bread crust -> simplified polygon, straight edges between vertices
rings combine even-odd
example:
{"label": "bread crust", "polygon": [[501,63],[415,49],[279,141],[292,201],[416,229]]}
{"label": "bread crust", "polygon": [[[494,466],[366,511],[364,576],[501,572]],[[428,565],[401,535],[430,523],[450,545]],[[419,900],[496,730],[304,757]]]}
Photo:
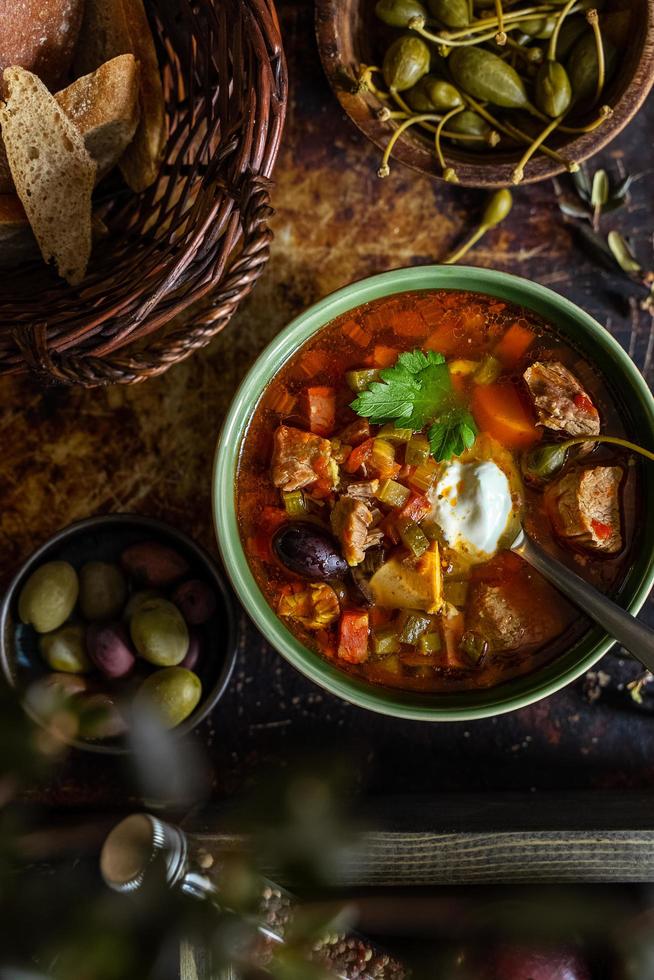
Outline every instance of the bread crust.
{"label": "bread crust", "polygon": [[67,78],[76,48],[84,11],[84,0],[0,0],[0,79],[5,68],[16,65],[35,73],[52,91],[60,86]]}
{"label": "bread crust", "polygon": [[76,71],[86,73],[95,70],[104,62],[121,54],[132,53],[140,65],[140,121],[134,139],[127,149],[119,165],[127,184],[136,192],[143,191],[155,181],[161,165],[166,138],[165,106],[161,76],[152,34],[142,0],[87,0],[75,64]]}

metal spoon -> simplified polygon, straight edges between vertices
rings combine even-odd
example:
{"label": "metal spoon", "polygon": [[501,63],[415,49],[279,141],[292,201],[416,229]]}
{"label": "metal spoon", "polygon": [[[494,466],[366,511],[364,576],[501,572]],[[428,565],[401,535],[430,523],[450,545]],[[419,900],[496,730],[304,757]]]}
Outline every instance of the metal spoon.
{"label": "metal spoon", "polygon": [[545,551],[521,528],[510,549],[531,565],[615,639],[650,671],[654,673],[654,631],[615,603]]}

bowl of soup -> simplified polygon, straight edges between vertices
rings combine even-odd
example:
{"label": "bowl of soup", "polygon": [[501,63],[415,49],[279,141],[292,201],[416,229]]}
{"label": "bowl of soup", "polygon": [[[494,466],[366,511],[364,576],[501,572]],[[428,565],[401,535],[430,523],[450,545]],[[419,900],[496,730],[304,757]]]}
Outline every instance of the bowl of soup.
{"label": "bowl of soup", "polygon": [[425,266],[388,272],[350,285],[319,302],[289,324],[260,356],[241,385],[225,421],[216,451],[213,492],[215,528],[225,565],[243,605],[266,638],[295,667],[325,689],[361,707],[399,717],[435,721],[480,718],[519,708],[557,691],[592,666],[613,642],[509,548],[521,524],[543,547],[632,613],[638,613],[654,583],[654,526],[645,519],[645,506],[654,489],[653,465],[612,439],[654,448],[654,398],[632,361],[606,330],[581,309],[550,290],[517,277],[485,269]]}

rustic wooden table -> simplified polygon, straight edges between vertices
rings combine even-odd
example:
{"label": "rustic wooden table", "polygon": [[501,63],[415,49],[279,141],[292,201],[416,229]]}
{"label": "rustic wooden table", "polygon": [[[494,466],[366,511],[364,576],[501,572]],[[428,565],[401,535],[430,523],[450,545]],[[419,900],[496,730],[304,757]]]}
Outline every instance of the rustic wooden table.
{"label": "rustic wooden table", "polygon": [[[276,172],[274,242],[271,262],[251,298],[212,346],[155,380],[137,386],[92,390],[41,387],[30,377],[0,381],[0,586],[34,547],[59,528],[82,516],[111,511],[135,511],[169,520],[215,552],[210,503],[211,459],[221,421],[237,385],[258,353],[292,316],[329,292],[353,280],[394,267],[437,261],[469,231],[484,199],[481,194],[424,179],[398,167],[385,182],[376,177],[378,155],[345,118],[323,78],[313,33],[312,6],[307,0],[282,0],[280,7],[292,84],[287,127]],[[654,785],[654,699],[636,706],[624,686],[640,672],[633,662],[609,655],[589,678],[532,707],[498,719],[446,726],[405,722],[368,714],[321,692],[286,664],[242,616],[239,658],[230,691],[200,732],[213,762],[215,797],[232,795],[264,767],[285,767],[298,752],[316,745],[347,757],[357,782],[372,793],[561,788],[648,789]],[[491,266],[537,280],[579,303],[608,327],[631,354],[650,382],[654,376],[652,318],[607,284],[597,266],[575,244],[558,208],[550,182],[518,190],[510,219],[482,241],[469,258],[472,265]],[[651,266],[654,205],[652,194],[651,133],[654,105],[652,101],[601,160],[609,169],[643,173],[633,187],[631,204],[615,219],[631,233],[643,262]],[[105,806],[129,803],[130,781],[114,762],[77,754],[53,783],[33,794],[55,804]],[[645,614],[654,625],[651,599]]]}

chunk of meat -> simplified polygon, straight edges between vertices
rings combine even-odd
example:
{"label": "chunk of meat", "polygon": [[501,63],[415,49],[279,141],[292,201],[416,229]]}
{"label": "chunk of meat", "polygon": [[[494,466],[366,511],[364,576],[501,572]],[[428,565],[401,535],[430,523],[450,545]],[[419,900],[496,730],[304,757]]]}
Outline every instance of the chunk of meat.
{"label": "chunk of meat", "polygon": [[508,651],[541,646],[559,634],[565,626],[563,619],[556,611],[556,605],[546,601],[545,588],[535,587],[514,578],[511,583],[497,584],[481,582],[474,586],[470,594],[466,619],[466,628],[487,640],[492,652]]}
{"label": "chunk of meat", "polygon": [[278,612],[281,617],[293,619],[311,630],[323,629],[335,621],[340,616],[340,606],[338,598],[332,587],[327,584],[310,585],[300,592],[281,595],[278,606]]}
{"label": "chunk of meat", "polygon": [[597,435],[600,431],[600,417],[591,399],[577,379],[562,363],[554,362],[535,362],[526,369],[523,376],[527,384],[537,411],[539,425],[571,436],[588,435]]}
{"label": "chunk of meat", "polygon": [[369,439],[371,435],[370,425],[367,419],[357,418],[337,434],[342,443],[355,447]]}
{"label": "chunk of meat", "polygon": [[274,485],[286,492],[303,488],[320,481],[325,483],[331,490],[338,482],[338,469],[332,458],[332,447],[330,441],[319,436],[290,426],[281,425],[275,432],[272,465],[272,477]]}
{"label": "chunk of meat", "polygon": [[344,495],[339,498],[331,513],[331,525],[334,532],[341,542],[344,557],[350,566],[356,566],[364,560],[366,549],[378,544],[383,536],[379,531],[368,532],[373,520],[373,514],[364,500],[352,496]]}
{"label": "chunk of meat", "polygon": [[378,490],[380,481],[377,478],[372,480],[350,483],[346,490],[346,495],[365,500],[369,500],[375,497]]}
{"label": "chunk of meat", "polygon": [[591,551],[613,554],[619,552],[622,547],[619,488],[623,473],[620,466],[597,466],[590,468],[572,470],[547,488],[545,496],[546,506],[557,534],[575,545]]}

